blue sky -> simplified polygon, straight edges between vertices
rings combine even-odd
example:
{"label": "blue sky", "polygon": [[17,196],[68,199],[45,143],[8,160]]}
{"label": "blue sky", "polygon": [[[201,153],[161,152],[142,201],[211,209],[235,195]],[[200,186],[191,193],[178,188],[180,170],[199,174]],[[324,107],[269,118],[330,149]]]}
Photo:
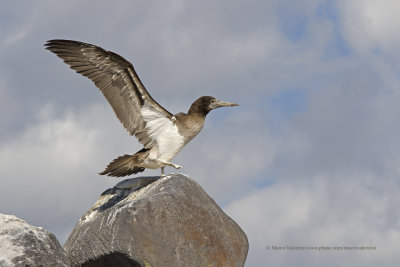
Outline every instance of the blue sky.
{"label": "blue sky", "polygon": [[[167,109],[174,113],[187,110],[192,102],[202,95],[212,95],[223,100],[237,102],[241,107],[220,109],[209,114],[204,129],[173,161],[183,167],[182,172],[194,178],[207,192],[246,232],[250,243],[247,266],[398,266],[396,247],[400,247],[400,180],[400,118],[400,67],[399,2],[392,0],[381,0],[221,1],[80,1],[57,2],[44,1],[3,1],[0,17],[0,212],[16,215],[31,224],[50,229],[63,243],[80,217],[97,199],[102,192],[119,181],[97,175],[114,157],[141,149],[139,143],[125,132],[106,101],[90,81],[72,71],[55,56],[43,48],[45,41],[56,38],[72,39],[96,44],[121,55],[133,63],[142,81],[152,96]],[[267,245],[286,245],[335,246],[374,245],[377,251],[325,252],[276,252],[266,250]],[[143,175],[159,175],[159,170],[149,170]]]}

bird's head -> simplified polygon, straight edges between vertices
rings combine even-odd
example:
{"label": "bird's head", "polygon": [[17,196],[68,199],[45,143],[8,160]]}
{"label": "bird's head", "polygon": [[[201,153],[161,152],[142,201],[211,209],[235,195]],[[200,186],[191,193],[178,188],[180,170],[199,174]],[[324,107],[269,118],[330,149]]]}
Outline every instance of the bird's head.
{"label": "bird's head", "polygon": [[198,113],[204,115],[204,116],[208,114],[211,110],[222,107],[233,106],[239,106],[239,105],[235,103],[222,101],[215,98],[216,97],[208,96],[203,96],[199,98],[190,106],[189,113]]}

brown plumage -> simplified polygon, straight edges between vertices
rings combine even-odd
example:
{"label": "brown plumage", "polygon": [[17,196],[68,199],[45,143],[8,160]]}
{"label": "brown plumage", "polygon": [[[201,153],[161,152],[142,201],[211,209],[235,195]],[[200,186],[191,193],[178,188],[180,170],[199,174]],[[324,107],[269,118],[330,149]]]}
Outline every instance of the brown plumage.
{"label": "brown plumage", "polygon": [[46,48],[57,55],[75,71],[91,79],[104,95],[124,127],[131,135],[135,135],[144,148],[133,155],[125,155],[113,160],[101,174],[118,177],[134,174],[142,171],[146,168],[160,168],[163,175],[165,166],[171,166],[176,168],[182,167],[170,162],[188,142],[194,138],[202,129],[206,115],[213,109],[224,106],[237,106],[237,104],[218,100],[213,97],[207,96],[200,97],[191,106],[187,114],[181,113],[174,115],[167,111],[152,98],[141,82],[132,64],[120,56],[97,46],[81,42],[69,40],[50,40],[45,44]]}

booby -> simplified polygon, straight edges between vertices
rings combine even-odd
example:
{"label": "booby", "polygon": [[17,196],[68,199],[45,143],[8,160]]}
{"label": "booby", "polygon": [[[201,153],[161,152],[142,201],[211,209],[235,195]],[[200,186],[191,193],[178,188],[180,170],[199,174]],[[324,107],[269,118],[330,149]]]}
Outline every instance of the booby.
{"label": "booby", "polygon": [[153,99],[143,85],[131,63],[119,55],[94,45],[78,41],[57,39],[47,41],[45,47],[59,57],[74,70],[78,73],[91,79],[103,94],[113,109],[119,120],[130,135],[134,135],[144,147],[133,155],[123,155],[110,162],[104,171],[98,174],[117,177],[121,177],[142,172],[147,168],[152,169],[160,168],[163,176],[165,166],[170,166],[178,169],[182,166],[170,162],[181,150],[181,149],[199,133],[203,127],[206,116],[211,110],[221,107],[232,106],[238,106],[238,104],[219,100],[210,96],[203,96],[194,101],[187,113],[178,113],[174,115],[169,112]]}

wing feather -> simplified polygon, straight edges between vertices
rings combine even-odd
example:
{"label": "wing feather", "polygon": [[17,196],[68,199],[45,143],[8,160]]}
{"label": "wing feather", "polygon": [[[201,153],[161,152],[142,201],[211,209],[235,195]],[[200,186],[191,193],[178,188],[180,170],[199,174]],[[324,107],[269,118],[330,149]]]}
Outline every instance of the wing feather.
{"label": "wing feather", "polygon": [[[162,128],[160,121],[170,121],[173,115],[156,102],[150,95],[144,87],[134,69],[133,65],[122,57],[110,51],[107,51],[97,46],[81,42],[69,40],[50,40],[45,44],[46,48],[57,55],[74,70],[78,73],[91,79],[100,90],[106,98],[124,127],[131,135],[135,135],[145,148],[150,148],[156,142]],[[143,116],[147,112],[143,110],[151,110],[152,116]]]}

